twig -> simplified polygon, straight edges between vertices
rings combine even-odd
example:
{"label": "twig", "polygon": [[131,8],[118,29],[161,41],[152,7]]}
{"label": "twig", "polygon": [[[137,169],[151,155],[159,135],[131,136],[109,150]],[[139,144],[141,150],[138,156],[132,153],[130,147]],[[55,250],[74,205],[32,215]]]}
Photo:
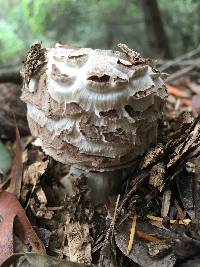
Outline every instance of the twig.
{"label": "twig", "polygon": [[195,65],[191,65],[193,66],[188,66],[180,70],[179,70],[167,77],[165,81],[167,82],[171,82],[185,75],[191,71],[197,66]]}
{"label": "twig", "polygon": [[117,210],[119,203],[120,197],[120,193],[117,198],[117,199],[114,212],[112,224],[112,229],[111,238],[111,242],[112,242],[114,234],[115,223],[116,219]]}
{"label": "twig", "polygon": [[123,200],[117,211],[117,215],[119,215],[123,207],[127,202],[135,191],[136,191],[138,185],[139,185],[147,178],[149,174],[148,172],[145,172],[139,175],[135,178],[133,186],[129,192],[127,194]]}
{"label": "twig", "polygon": [[[182,66],[196,65],[200,65],[200,58],[196,58],[196,59],[183,60],[179,62],[177,62],[174,64],[172,65],[175,66],[179,66],[184,67]],[[161,70],[162,66],[163,65],[167,63],[168,61],[169,63],[169,61],[158,59],[157,61],[156,59],[156,64],[161,67],[158,67],[159,70]]]}
{"label": "twig", "polygon": [[158,69],[161,71],[163,71],[176,64],[179,62],[180,62],[184,59],[189,58],[195,55],[200,52],[200,44],[198,47],[191,51],[190,51],[187,53],[177,57],[174,59],[169,61]]}

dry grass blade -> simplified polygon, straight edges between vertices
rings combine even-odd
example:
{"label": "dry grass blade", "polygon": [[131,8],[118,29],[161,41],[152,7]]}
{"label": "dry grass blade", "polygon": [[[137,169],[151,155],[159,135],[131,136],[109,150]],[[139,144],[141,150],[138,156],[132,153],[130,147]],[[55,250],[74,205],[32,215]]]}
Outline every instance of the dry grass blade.
{"label": "dry grass blade", "polygon": [[[191,219],[185,219],[181,220],[169,220],[169,223],[172,224],[187,225],[189,225],[191,223]],[[152,215],[147,215],[147,218],[153,221],[162,222],[163,222],[163,218],[154,216]]]}

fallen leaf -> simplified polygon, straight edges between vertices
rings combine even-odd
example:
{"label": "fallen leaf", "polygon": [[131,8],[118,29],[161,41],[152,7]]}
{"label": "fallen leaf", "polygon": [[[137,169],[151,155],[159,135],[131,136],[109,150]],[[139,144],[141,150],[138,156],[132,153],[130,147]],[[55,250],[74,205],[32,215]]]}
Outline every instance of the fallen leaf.
{"label": "fallen leaf", "polygon": [[[139,222],[137,222],[136,231],[135,245],[134,246],[130,253],[131,254],[127,254],[127,244],[129,240],[129,231],[131,224],[131,222],[125,222],[120,225],[115,233],[115,240],[117,245],[122,252],[133,261],[141,266],[146,267],[150,267],[148,266],[155,267],[173,267],[176,260],[174,255],[173,252],[169,252],[169,254],[162,258],[152,258],[149,254],[148,248],[147,245],[147,241],[142,238],[138,238],[137,236],[138,232],[143,236],[147,236],[151,238],[155,241],[158,241],[157,237],[158,235],[163,237],[167,239],[171,235],[170,231],[157,228],[157,227],[153,226],[149,223]],[[145,233],[144,235],[142,234]]]}
{"label": "fallen leaf", "polygon": [[14,248],[13,236],[14,232],[27,247],[27,251],[31,249],[32,251],[41,253],[45,253],[45,249],[44,246],[36,234],[31,225],[26,215],[24,210],[20,204],[15,196],[10,193],[4,191],[0,193],[0,221],[1,219],[0,228],[0,264],[11,255],[13,254]]}
{"label": "fallen leaf", "polygon": [[1,267],[7,267],[11,265],[12,264],[16,264],[19,258],[22,257],[26,259],[31,266],[36,267],[53,267],[51,266],[58,267],[92,267],[92,265],[88,265],[72,262],[65,260],[57,259],[57,258],[46,255],[42,255],[35,253],[16,253],[11,256],[5,261],[1,264]]}
{"label": "fallen leaf", "polygon": [[38,178],[45,173],[46,170],[49,162],[48,160],[44,161],[39,161],[35,162],[29,166],[28,167],[25,171],[23,181],[24,184],[33,185],[37,183],[38,182]]}
{"label": "fallen leaf", "polygon": [[162,257],[166,255],[173,250],[172,249],[172,248],[170,243],[165,240],[158,240],[160,241],[152,242],[151,242],[147,244],[149,252],[149,255],[154,258],[158,258]]}
{"label": "fallen leaf", "polygon": [[[25,169],[23,177],[23,185],[21,191],[21,198],[24,202],[27,201],[27,205],[26,206],[28,207],[31,197],[35,189],[39,179],[45,172],[47,168],[49,161],[47,160],[45,161],[37,161],[27,167],[27,169]],[[27,199],[27,195],[29,195],[28,201]]]}
{"label": "fallen leaf", "polygon": [[182,260],[190,258],[194,258],[195,256],[199,256],[200,252],[200,241],[195,239],[190,238],[190,237],[185,235],[181,235],[180,237],[176,239],[172,247],[175,254],[178,259],[182,259]]}

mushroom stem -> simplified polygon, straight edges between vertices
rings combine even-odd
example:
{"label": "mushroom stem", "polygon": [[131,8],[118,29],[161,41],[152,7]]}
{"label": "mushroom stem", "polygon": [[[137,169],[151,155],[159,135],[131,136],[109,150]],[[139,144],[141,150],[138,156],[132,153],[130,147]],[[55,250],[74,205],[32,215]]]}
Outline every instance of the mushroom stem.
{"label": "mushroom stem", "polygon": [[82,169],[78,166],[76,165],[72,165],[68,174],[62,180],[62,184],[67,188],[69,188],[70,177],[72,176],[81,177],[85,177],[86,179],[88,188],[90,193],[90,197],[94,204],[95,205],[101,204],[106,202],[110,196],[120,193],[122,186],[123,182],[132,174],[134,170],[133,166],[116,170],[106,171],[102,172],[98,171],[93,171],[86,169]]}

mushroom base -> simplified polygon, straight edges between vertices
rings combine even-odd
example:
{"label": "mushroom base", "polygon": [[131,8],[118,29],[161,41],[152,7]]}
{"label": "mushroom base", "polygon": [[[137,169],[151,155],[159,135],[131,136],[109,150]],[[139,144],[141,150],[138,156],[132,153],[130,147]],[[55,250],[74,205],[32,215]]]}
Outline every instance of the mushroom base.
{"label": "mushroom base", "polygon": [[91,199],[95,205],[101,204],[106,202],[109,198],[110,197],[116,194],[120,193],[124,180],[126,179],[133,174],[135,167],[134,163],[131,167],[112,171],[105,171],[103,172],[84,170],[80,168],[76,165],[72,165],[69,172],[67,176],[64,177],[62,181],[61,181],[64,186],[68,190],[70,186],[70,178],[71,176],[82,177],[84,176],[86,178],[90,196]]}

